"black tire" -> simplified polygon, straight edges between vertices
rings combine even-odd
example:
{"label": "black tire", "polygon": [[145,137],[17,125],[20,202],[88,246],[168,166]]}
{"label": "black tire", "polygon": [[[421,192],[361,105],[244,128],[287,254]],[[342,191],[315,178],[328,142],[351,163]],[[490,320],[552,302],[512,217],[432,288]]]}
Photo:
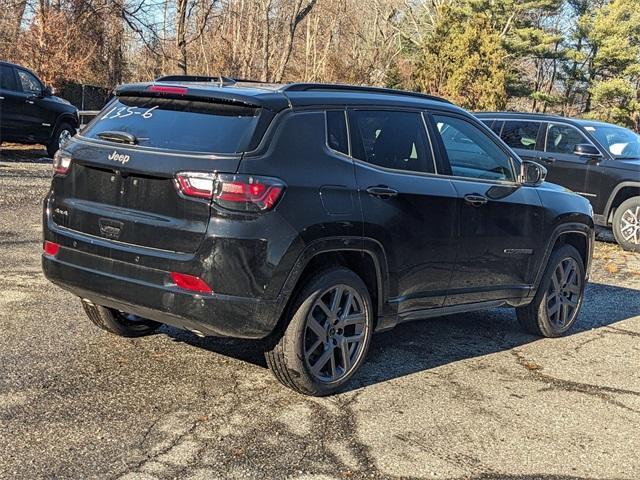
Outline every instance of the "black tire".
{"label": "black tire", "polygon": [[75,135],[76,131],[74,127],[70,124],[66,122],[62,122],[55,130],[53,135],[50,141],[46,146],[48,156],[52,158],[58,150],[61,137],[67,133],[70,135],[69,138]]}
{"label": "black tire", "polygon": [[[367,353],[373,331],[373,310],[370,295],[362,279],[352,271],[343,267],[334,267],[319,272],[307,280],[295,297],[288,311],[290,321],[283,326],[283,331],[273,339],[265,353],[266,361],[274,376],[284,385],[302,394],[314,396],[325,396],[336,392],[346,384],[362,364]],[[322,370],[313,373],[311,361],[321,369],[325,365],[328,371],[336,375],[342,369],[341,375],[333,380],[322,380]],[[315,335],[319,326],[325,326],[324,340]],[[328,316],[327,311],[334,312],[333,307],[334,303],[339,304],[333,317]],[[362,337],[360,341],[349,344],[348,338]],[[347,325],[356,318],[360,319],[358,325]],[[321,308],[321,301],[328,310]],[[345,350],[348,361],[344,360]],[[325,302],[331,298],[330,305]],[[315,320],[313,327],[309,324]],[[332,300],[338,298],[337,303]],[[317,342],[321,342],[313,349]],[[351,350],[353,346],[353,360]],[[324,360],[325,364],[320,364]]]}
{"label": "black tire", "polygon": [[613,223],[612,227],[614,236],[618,244],[625,250],[635,252],[640,252],[640,196],[626,199],[615,211],[613,218]]}
{"label": "black tire", "polygon": [[[579,253],[573,246],[564,244],[560,246],[552,253],[534,299],[530,304],[524,307],[516,308],[517,318],[524,329],[533,334],[546,337],[558,337],[570,330],[576,321],[583,302],[585,283],[585,269],[583,260]],[[550,314],[549,304],[556,308],[563,309],[562,302],[566,301],[559,298],[564,295],[551,293],[554,289],[554,277],[561,263],[565,266],[569,264],[576,267],[577,285],[571,285],[571,289],[575,289],[575,293],[566,292],[570,295],[568,299],[576,304],[575,309],[571,311],[566,322],[558,325],[554,318],[558,318],[560,314]],[[556,282],[559,277],[555,277]]]}
{"label": "black tire", "polygon": [[139,317],[133,316],[117,310],[93,304],[86,301],[82,301],[82,305],[88,317],[95,325],[108,332],[123,337],[138,337],[148,335],[152,333],[161,326],[161,323]]}

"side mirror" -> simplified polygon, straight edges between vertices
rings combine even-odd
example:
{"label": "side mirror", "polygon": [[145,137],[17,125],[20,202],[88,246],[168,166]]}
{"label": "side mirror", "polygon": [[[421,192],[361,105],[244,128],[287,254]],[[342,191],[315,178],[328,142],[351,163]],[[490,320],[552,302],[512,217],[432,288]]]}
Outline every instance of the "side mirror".
{"label": "side mirror", "polygon": [[547,173],[547,169],[541,165],[535,162],[524,160],[522,164],[521,177],[521,181],[523,185],[530,186],[537,186],[543,183],[546,177]]}
{"label": "side mirror", "polygon": [[602,155],[598,149],[594,145],[590,144],[577,144],[574,150],[574,154],[580,156],[593,158],[602,157]]}
{"label": "side mirror", "polygon": [[54,95],[54,93],[53,88],[47,86],[43,89],[42,94],[43,97],[49,97],[53,95]]}

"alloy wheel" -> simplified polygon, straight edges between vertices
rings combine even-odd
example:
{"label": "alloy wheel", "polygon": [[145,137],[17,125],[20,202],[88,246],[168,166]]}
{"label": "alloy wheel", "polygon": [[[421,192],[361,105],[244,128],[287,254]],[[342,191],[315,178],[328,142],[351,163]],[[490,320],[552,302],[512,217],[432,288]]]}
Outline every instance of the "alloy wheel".
{"label": "alloy wheel", "polygon": [[640,244],[640,206],[636,206],[635,208],[631,207],[624,212],[620,218],[620,233],[625,241],[638,245]]}
{"label": "alloy wheel", "polygon": [[582,278],[580,278],[580,272],[577,261],[572,258],[565,258],[559,263],[551,277],[551,283],[547,292],[546,306],[547,310],[547,314],[550,322],[556,329],[561,330],[566,329],[573,321],[577,314],[580,303],[582,292]]}
{"label": "alloy wheel", "polygon": [[318,380],[325,383],[331,383],[339,381],[350,373],[359,362],[365,347],[369,328],[364,300],[356,290],[346,285],[336,285],[325,291],[315,302],[307,315],[304,336],[304,359],[310,373]]}
{"label": "alloy wheel", "polygon": [[58,148],[62,148],[72,137],[72,133],[69,130],[63,129],[60,133],[58,140]]}

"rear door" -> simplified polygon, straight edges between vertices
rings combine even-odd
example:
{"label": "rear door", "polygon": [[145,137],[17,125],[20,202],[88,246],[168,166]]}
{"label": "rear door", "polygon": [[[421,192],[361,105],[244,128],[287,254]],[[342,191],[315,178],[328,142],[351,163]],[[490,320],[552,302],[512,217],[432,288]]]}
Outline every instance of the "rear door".
{"label": "rear door", "polygon": [[363,214],[365,237],[372,238],[383,244],[390,272],[391,303],[396,303],[401,316],[413,311],[443,305],[455,259],[456,209],[456,192],[450,180],[436,175],[432,146],[421,111],[414,111],[357,109],[349,111],[349,122],[356,177]]}
{"label": "rear door", "polygon": [[544,210],[534,188],[522,186],[518,183],[515,166],[507,151],[476,123],[463,116],[449,113],[434,113],[431,118],[437,134],[437,145],[450,166],[453,184],[457,193],[457,210],[453,214],[460,217],[460,226],[456,241],[457,259],[446,301],[446,305],[453,305],[509,298],[517,298],[527,293],[532,279],[532,257],[542,246]]}
{"label": "rear door", "polygon": [[[177,176],[180,172],[189,172],[210,185],[213,172],[235,173],[241,156],[254,132],[262,110],[244,105],[220,104],[213,102],[162,98],[120,97],[109,104],[86,129],[80,139],[69,144],[62,154],[72,156],[71,167],[66,175],[54,178],[54,196],[51,208],[53,220],[59,225],[79,232],[119,242],[176,252],[195,252],[206,231],[211,213],[210,200],[198,197],[197,190],[188,195],[180,188]],[[133,145],[108,140],[125,138],[131,136]]]}

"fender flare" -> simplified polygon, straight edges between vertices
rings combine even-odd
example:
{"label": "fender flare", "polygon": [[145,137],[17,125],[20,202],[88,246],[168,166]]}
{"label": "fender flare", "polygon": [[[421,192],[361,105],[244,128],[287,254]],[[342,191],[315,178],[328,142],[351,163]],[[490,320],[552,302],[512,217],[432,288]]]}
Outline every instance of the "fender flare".
{"label": "fender flare", "polygon": [[612,205],[615,198],[621,189],[628,187],[636,187],[639,191],[639,197],[640,195],[640,182],[630,181],[626,181],[618,184],[613,190],[608,199],[603,213],[604,220],[608,225],[608,221],[610,214]]}
{"label": "fender flare", "polygon": [[313,258],[321,254],[336,252],[359,252],[369,256],[373,262],[376,273],[377,295],[377,308],[378,316],[382,315],[384,303],[389,293],[389,270],[385,252],[381,244],[373,239],[354,236],[342,236],[317,239],[309,243],[298,256],[284,283],[278,296],[278,317],[282,315],[283,311],[299,281],[305,269]]}
{"label": "fender flare", "polygon": [[65,112],[58,116],[55,123],[50,135],[49,140],[51,140],[54,134],[61,123],[68,123],[72,125],[77,132],[79,125],[79,120],[77,116],[77,111],[75,115],[71,112]]}
{"label": "fender flare", "polygon": [[558,225],[552,232],[550,239],[547,243],[543,257],[536,274],[530,295],[533,296],[538,288],[554,247],[558,239],[563,235],[571,233],[577,233],[585,236],[587,244],[587,263],[585,266],[585,271],[588,279],[595,239],[595,231],[594,227],[584,223],[572,222]]}

